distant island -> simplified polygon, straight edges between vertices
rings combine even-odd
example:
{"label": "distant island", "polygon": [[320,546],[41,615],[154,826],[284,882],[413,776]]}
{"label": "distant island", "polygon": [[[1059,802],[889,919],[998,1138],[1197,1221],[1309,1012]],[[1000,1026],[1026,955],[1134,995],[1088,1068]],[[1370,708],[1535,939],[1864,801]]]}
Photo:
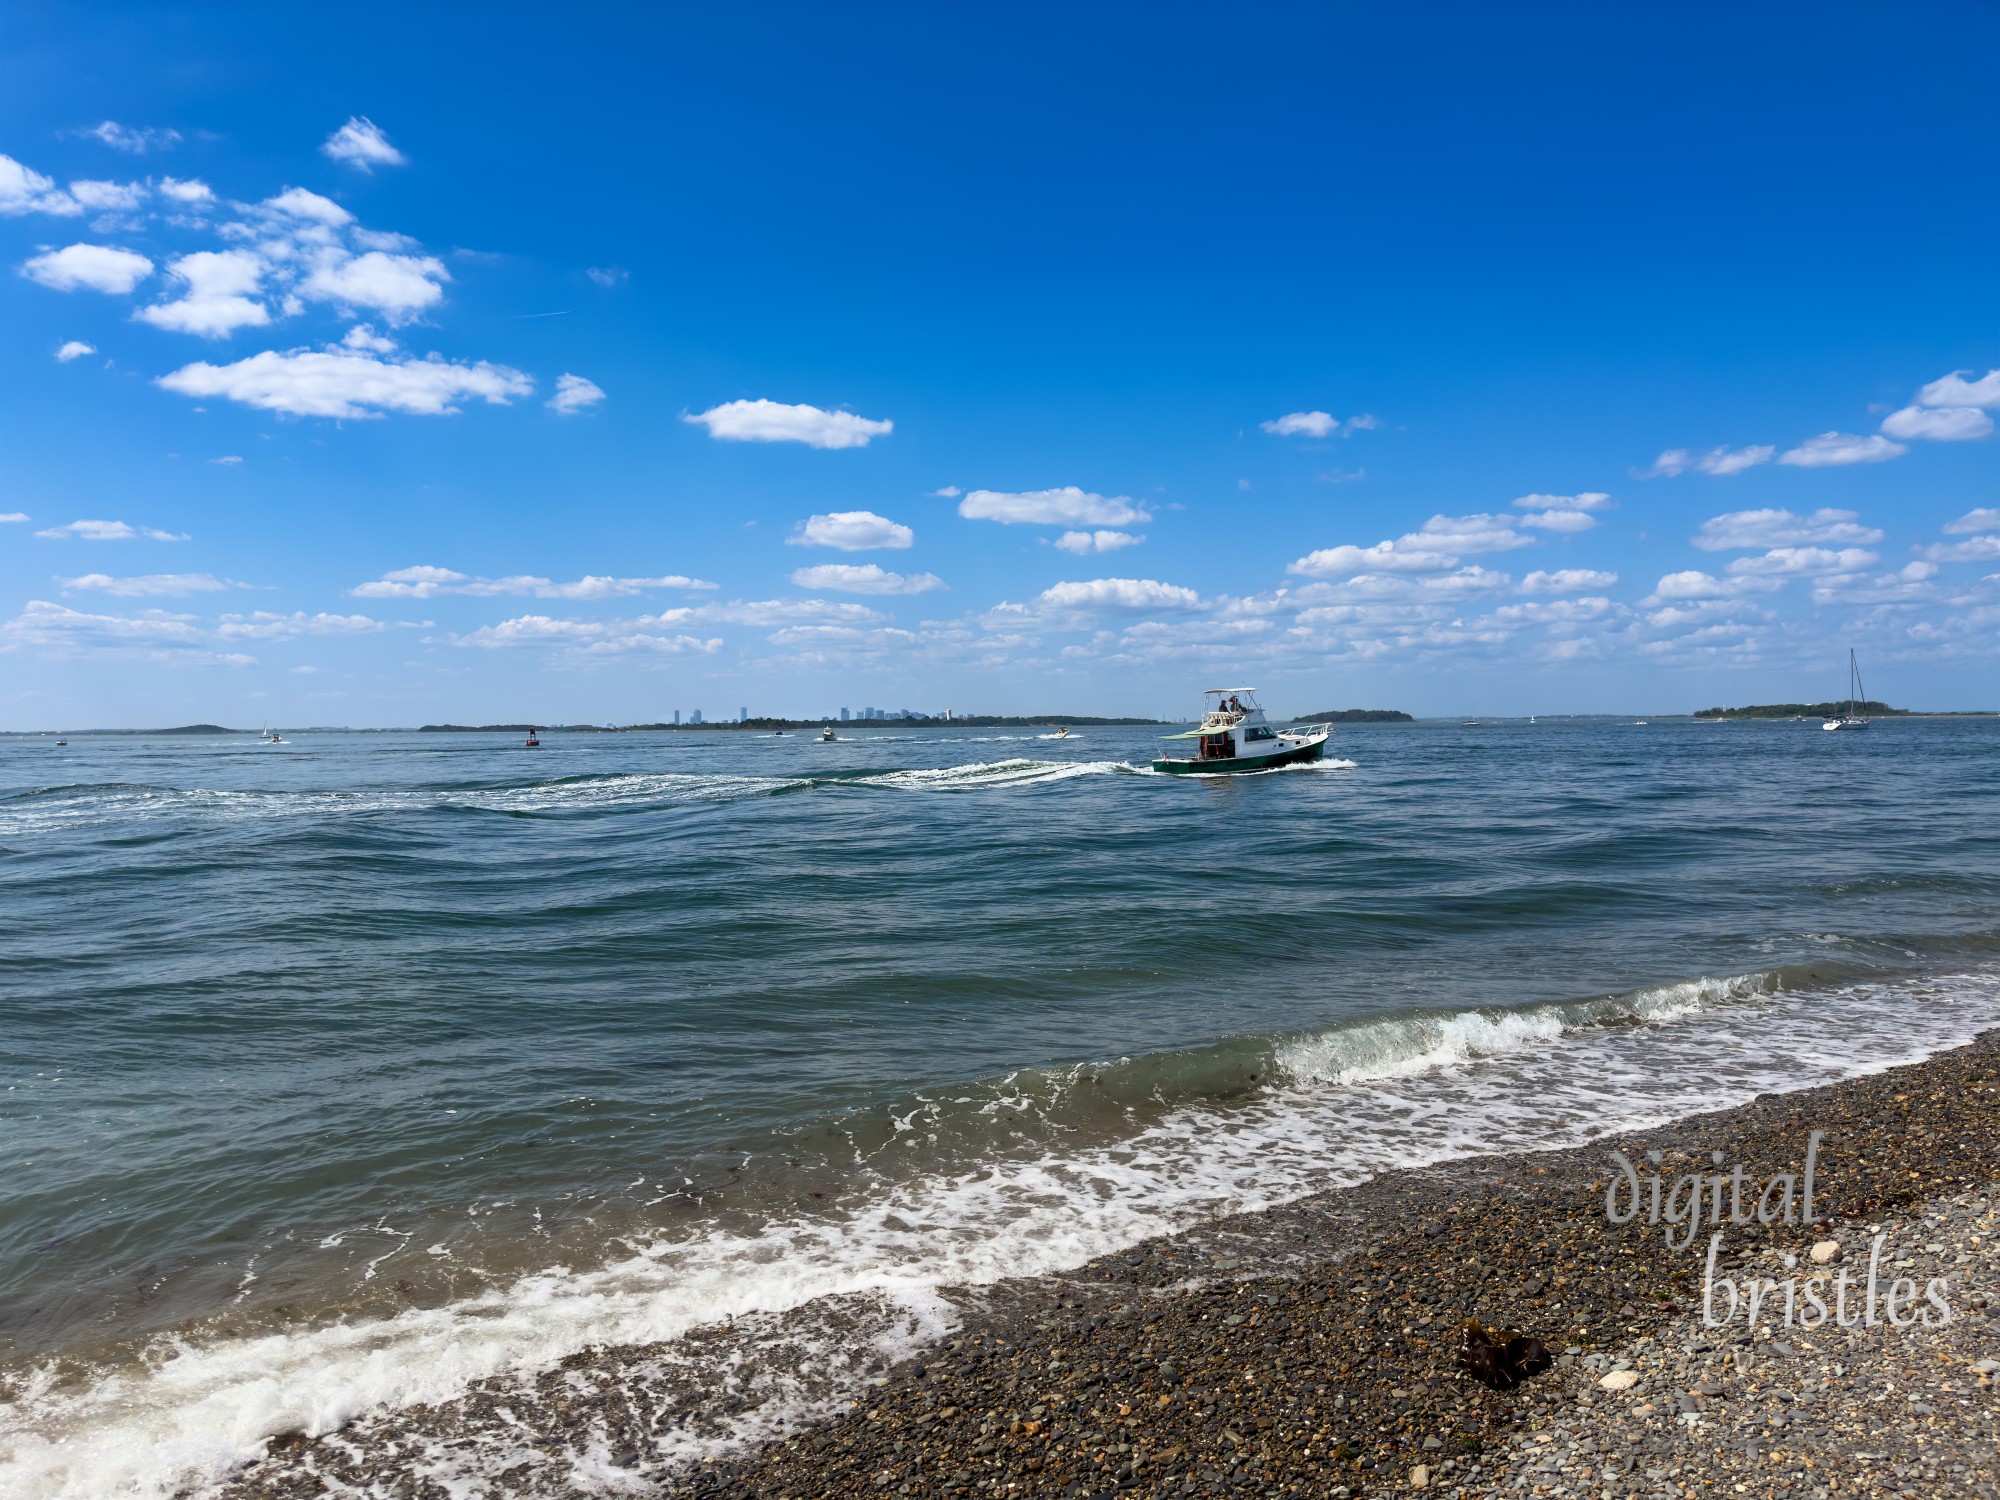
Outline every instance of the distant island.
{"label": "distant island", "polygon": [[[678,723],[659,722],[624,725],[533,725],[546,733],[594,733],[735,730],[772,732],[815,729],[831,724],[843,731],[906,728],[916,725],[939,727],[1025,728],[1075,726],[1155,726],[1169,722],[1155,719],[1056,715],[1016,716],[976,715],[931,716],[913,714],[887,718],[866,719],[753,717],[739,720]],[[526,733],[531,726],[525,723],[484,725],[426,724],[418,732],[457,733]]]}
{"label": "distant island", "polygon": [[1371,709],[1344,709],[1323,711],[1298,717],[1294,722],[1305,723],[1395,723],[1414,722],[1414,717],[1402,711]]}
{"label": "distant island", "polygon": [[[1846,715],[1850,706],[1846,700],[1809,704],[1776,704],[1735,707],[1709,707],[1694,713],[1696,719],[1763,719],[1824,718]],[[1909,716],[1912,711],[1893,708],[1879,701],[1869,700],[1854,704],[1857,713],[1871,717]]]}

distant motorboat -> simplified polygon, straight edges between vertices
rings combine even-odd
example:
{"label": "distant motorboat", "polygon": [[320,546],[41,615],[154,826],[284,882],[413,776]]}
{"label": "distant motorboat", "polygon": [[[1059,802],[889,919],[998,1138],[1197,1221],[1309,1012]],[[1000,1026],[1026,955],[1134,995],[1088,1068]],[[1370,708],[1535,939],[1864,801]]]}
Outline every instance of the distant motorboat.
{"label": "distant motorboat", "polygon": [[62,739],[58,738],[55,743],[57,747],[66,747],[68,743],[66,739]]}
{"label": "distant motorboat", "polygon": [[1649,721],[1640,720],[1634,721],[1636,727],[1646,727]]}
{"label": "distant motorboat", "polygon": [[266,727],[261,738],[261,742],[267,744],[278,744],[285,743],[281,734],[277,730]]}
{"label": "distant motorboat", "polygon": [[1866,702],[1864,689],[1859,676],[1857,659],[1854,650],[1850,648],[1850,676],[1848,706],[1845,713],[1828,719],[1820,726],[1826,731],[1862,730],[1869,727],[1870,720],[1858,712],[1859,705]]}
{"label": "distant motorboat", "polygon": [[1052,738],[1060,739],[1069,737],[1070,731],[1067,726],[1059,726]]}
{"label": "distant motorboat", "polygon": [[1204,715],[1196,729],[1166,738],[1197,740],[1197,754],[1191,758],[1163,758],[1151,762],[1154,772],[1197,775],[1261,770],[1317,760],[1323,755],[1331,725],[1279,731],[1270,726],[1251,689],[1206,690],[1204,697],[1213,701],[1206,706]]}
{"label": "distant motorboat", "polygon": [[837,741],[837,736],[831,725],[825,725],[822,729],[818,738],[820,743],[828,743]]}
{"label": "distant motorboat", "polygon": [[1481,727],[1481,721],[1471,720],[1461,721],[1460,727]]}

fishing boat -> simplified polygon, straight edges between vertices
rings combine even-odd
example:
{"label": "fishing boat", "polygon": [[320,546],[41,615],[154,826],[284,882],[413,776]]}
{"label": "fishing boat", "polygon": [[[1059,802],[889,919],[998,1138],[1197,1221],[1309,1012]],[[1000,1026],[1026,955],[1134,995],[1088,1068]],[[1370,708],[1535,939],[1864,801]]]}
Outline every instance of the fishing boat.
{"label": "fishing boat", "polygon": [[837,737],[835,732],[831,725],[824,725],[818,738],[820,743],[828,743],[836,741]]}
{"label": "fishing boat", "polygon": [[285,743],[279,731],[275,729],[266,728],[260,742],[267,744],[278,744]]}
{"label": "fishing boat", "polygon": [[541,744],[537,727],[531,726],[524,742],[524,748],[539,748]]}
{"label": "fishing boat", "polygon": [[1329,724],[1281,731],[1271,727],[1251,688],[1205,690],[1203,718],[1195,729],[1166,738],[1196,740],[1196,754],[1190,758],[1163,758],[1152,761],[1152,770],[1163,773],[1203,775],[1262,770],[1321,758],[1330,732]]}
{"label": "fishing boat", "polygon": [[1822,723],[1822,730],[1829,731],[1860,730],[1869,728],[1870,720],[1859,713],[1860,706],[1866,702],[1865,691],[1862,686],[1855,652],[1850,649],[1850,675],[1848,705],[1845,713],[1829,718]]}

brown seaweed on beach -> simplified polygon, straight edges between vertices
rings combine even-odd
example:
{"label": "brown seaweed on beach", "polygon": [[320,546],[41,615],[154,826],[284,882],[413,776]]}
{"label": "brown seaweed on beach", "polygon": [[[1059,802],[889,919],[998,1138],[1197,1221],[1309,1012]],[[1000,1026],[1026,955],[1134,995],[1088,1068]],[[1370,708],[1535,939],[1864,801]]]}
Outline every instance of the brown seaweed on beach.
{"label": "brown seaweed on beach", "polygon": [[1511,1390],[1531,1376],[1545,1372],[1553,1366],[1553,1358],[1540,1339],[1508,1330],[1490,1329],[1471,1317],[1464,1325],[1458,1356],[1459,1366],[1478,1381],[1494,1390]]}

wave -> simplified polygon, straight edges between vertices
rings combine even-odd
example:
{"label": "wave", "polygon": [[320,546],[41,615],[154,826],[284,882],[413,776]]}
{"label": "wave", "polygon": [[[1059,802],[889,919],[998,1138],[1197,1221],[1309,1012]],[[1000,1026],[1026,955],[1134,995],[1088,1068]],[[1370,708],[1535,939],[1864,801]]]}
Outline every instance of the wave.
{"label": "wave", "polygon": [[[644,1459],[648,1475],[697,1453],[746,1442],[851,1397],[873,1377],[867,1367],[950,1331],[956,1316],[943,1288],[1056,1271],[1215,1215],[1253,1211],[1389,1170],[1467,1154],[1565,1144],[1915,1060],[2000,1023],[2000,977],[1989,971],[1867,978],[1832,965],[1676,981],[1634,991],[1525,1007],[1382,1016],[1307,1034],[1227,1039],[1205,1048],[1010,1074],[982,1085],[933,1091],[844,1126],[858,1165],[874,1169],[820,1217],[783,1209],[754,1224],[636,1234],[600,1268],[550,1267],[460,1301],[390,1317],[232,1338],[186,1331],[111,1369],[47,1364],[19,1379],[0,1407],[0,1491],[36,1500],[116,1494],[163,1496],[212,1484],[283,1430],[321,1431],[412,1403],[449,1401],[478,1379],[542,1369],[586,1346],[654,1345],[673,1360],[753,1359],[759,1319],[844,1298],[843,1359],[811,1394],[745,1411],[720,1438],[672,1429]],[[435,1484],[469,1493],[522,1452],[521,1432],[504,1410],[467,1402],[461,1439],[414,1462]],[[683,1335],[734,1317],[740,1339],[712,1357]],[[551,1462],[586,1464],[588,1453],[554,1453]],[[773,1323],[766,1354],[785,1342]]]}

